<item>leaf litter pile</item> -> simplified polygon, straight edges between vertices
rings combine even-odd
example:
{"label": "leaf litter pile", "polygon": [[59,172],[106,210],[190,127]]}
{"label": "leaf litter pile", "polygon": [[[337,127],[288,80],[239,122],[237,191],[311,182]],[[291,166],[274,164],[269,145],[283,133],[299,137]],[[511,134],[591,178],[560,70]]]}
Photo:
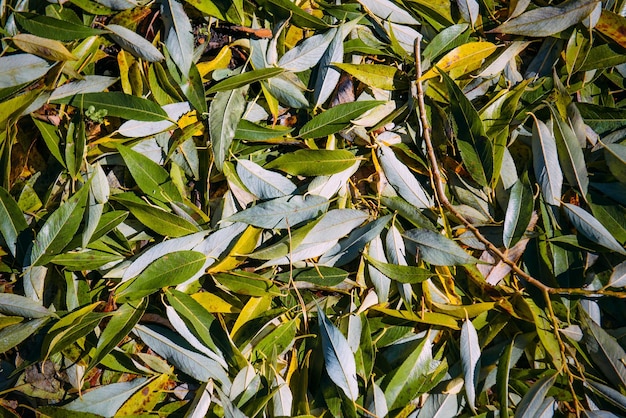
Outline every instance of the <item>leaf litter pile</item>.
{"label": "leaf litter pile", "polygon": [[172,416],[177,417],[465,417],[626,417],[626,249],[626,1],[359,0],[321,1],[259,0],[71,0],[60,2],[9,0],[0,4],[1,46],[0,73],[0,415],[50,417]]}

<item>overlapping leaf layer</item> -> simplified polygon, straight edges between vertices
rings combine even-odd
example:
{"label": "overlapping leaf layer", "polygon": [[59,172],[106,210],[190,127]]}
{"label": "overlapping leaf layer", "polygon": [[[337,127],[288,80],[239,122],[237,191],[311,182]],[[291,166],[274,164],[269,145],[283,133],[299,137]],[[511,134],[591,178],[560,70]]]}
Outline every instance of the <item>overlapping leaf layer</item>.
{"label": "overlapping leaf layer", "polygon": [[483,417],[626,416],[625,288],[626,284],[626,2],[618,0],[517,1],[435,0],[156,0],[8,0],[0,3],[0,300],[0,416],[83,417],[137,416],[210,417],[364,416],[373,417]]}

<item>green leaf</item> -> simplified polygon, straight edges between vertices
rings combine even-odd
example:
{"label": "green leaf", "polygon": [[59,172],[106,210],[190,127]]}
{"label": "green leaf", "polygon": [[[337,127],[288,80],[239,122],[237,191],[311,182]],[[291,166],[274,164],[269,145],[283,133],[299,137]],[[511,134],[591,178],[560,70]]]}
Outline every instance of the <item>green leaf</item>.
{"label": "green leaf", "polygon": [[346,339],[341,333],[338,328],[334,326],[326,316],[318,305],[318,316],[322,347],[325,364],[325,368],[330,378],[343,392],[350,400],[354,401],[358,398],[359,392],[356,374],[356,365],[354,356]]}
{"label": "green leaf", "polygon": [[213,274],[214,279],[219,283],[234,293],[244,295],[256,297],[262,297],[268,295],[278,296],[283,294],[271,281],[257,274],[243,271],[244,270],[233,270],[233,271],[221,273]]}
{"label": "green leaf", "polygon": [[117,148],[133,178],[141,190],[147,195],[159,201],[165,202],[172,201],[181,202],[182,198],[178,190],[171,180],[166,170],[160,165],[154,162],[149,158],[142,154],[124,146],[118,144]]}
{"label": "green leaf", "polygon": [[626,183],[626,145],[620,144],[609,144],[604,146],[606,160],[606,164],[611,172],[616,178],[619,182]]}
{"label": "green leaf", "polygon": [[467,42],[469,36],[469,32],[466,32],[469,27],[468,23],[460,23],[458,24],[449,26],[438,33],[428,44],[424,49],[422,53],[423,57],[431,61],[431,62],[440,55],[450,50]]}
{"label": "green leaf", "polygon": [[532,142],[533,162],[534,170],[537,181],[540,185],[544,199],[548,204],[558,206],[561,200],[561,192],[563,180],[563,176],[559,162],[555,137],[549,127],[542,121],[536,119],[533,128]]}
{"label": "green leaf", "polygon": [[278,126],[270,128],[268,127],[259,125],[248,121],[244,119],[241,119],[237,127],[234,138],[249,141],[267,141],[276,138],[283,137],[293,131],[294,128],[289,128]]}
{"label": "green leaf", "polygon": [[266,3],[272,13],[283,18],[291,18],[293,24],[302,28],[321,29],[325,29],[329,26],[324,21],[306,12],[295,4],[288,0],[261,0],[261,4]]}
{"label": "green leaf", "polygon": [[297,187],[288,179],[278,173],[264,169],[252,161],[244,160],[239,160],[236,168],[238,176],[247,188],[260,199],[264,200],[291,195],[296,191]]}
{"label": "green leaf", "polygon": [[329,202],[326,198],[314,195],[304,196],[295,195],[282,197],[258,204],[241,212],[235,214],[226,219],[228,222],[243,222],[258,227],[268,229],[281,229],[292,228],[300,223],[308,220],[314,218],[328,209]]}
{"label": "green leaf", "polygon": [[590,103],[584,103],[576,102],[576,106],[580,113],[585,123],[589,125],[597,134],[602,135],[606,133],[626,126],[626,110],[622,109],[605,106],[601,106]]}
{"label": "green leaf", "polygon": [[165,34],[164,35],[164,41],[170,56],[182,74],[183,81],[189,77],[189,72],[193,61],[194,45],[194,38],[191,23],[182,5],[177,0],[160,0],[161,12],[163,16]]}
{"label": "green leaf", "polygon": [[626,358],[626,353],[619,343],[599,325],[586,313],[581,313],[581,326],[583,333],[583,340],[590,358],[593,363],[615,387],[626,387],[626,367],[621,359]]}
{"label": "green leaf", "polygon": [[64,203],[50,215],[38,233],[33,244],[30,256],[30,265],[35,266],[42,265],[48,262],[54,256],[60,253],[71,240],[78,230],[80,226],[86,205],[89,187],[87,183],[65,203]]}
{"label": "green leaf", "polygon": [[181,284],[198,273],[205,263],[207,257],[203,254],[195,251],[178,251],[167,254],[156,260],[143,270],[134,280],[117,292],[118,300],[126,300],[137,299],[155,292],[161,288]]}
{"label": "green leaf", "polygon": [[268,169],[278,169],[292,175],[314,176],[336,174],[349,168],[356,162],[356,157],[350,152],[346,150],[321,150],[305,149],[282,155],[264,166]]}
{"label": "green leaf", "polygon": [[214,85],[207,90],[207,94],[227,91],[236,89],[247,86],[252,83],[269,79],[283,73],[285,70],[281,68],[265,68],[246,72],[242,74],[238,74],[227,78]]}
{"label": "green leaf", "polygon": [[16,257],[18,253],[19,235],[29,227],[25,220],[21,210],[13,198],[4,188],[0,187],[0,232],[6,243],[11,254]]}
{"label": "green leaf", "polygon": [[553,125],[560,164],[564,175],[571,186],[577,187],[582,196],[586,196],[588,189],[589,179],[582,148],[575,133],[568,123],[555,115],[553,121]]}
{"label": "green leaf", "polygon": [[545,376],[534,383],[529,390],[524,396],[517,406],[515,416],[515,418],[520,418],[530,416],[542,416],[539,413],[547,393],[554,384],[558,375],[555,371],[550,370],[546,372]]}
{"label": "green leaf", "polygon": [[320,60],[324,54],[335,35],[337,30],[336,28],[332,28],[323,34],[315,35],[305,39],[302,43],[286,52],[277,63],[278,67],[282,68],[289,71],[300,72],[307,70],[315,66]]}
{"label": "green leaf", "polygon": [[511,341],[506,347],[499,358],[497,372],[496,382],[498,394],[498,400],[500,404],[500,413],[504,416],[508,416],[509,398],[509,381],[510,371],[513,365],[511,363],[511,358],[514,345],[514,341]]}
{"label": "green leaf", "polygon": [[624,248],[598,220],[589,213],[578,206],[567,203],[563,204],[566,213],[571,223],[575,226],[578,231],[593,242],[613,251],[615,251],[623,255],[626,255],[626,251]]}
{"label": "green leaf", "polygon": [[38,318],[28,321],[12,325],[0,329],[0,353],[4,353],[12,349],[14,349],[23,341],[32,336],[48,322],[49,317],[41,317],[43,318]]}
{"label": "green leaf", "polygon": [[389,278],[397,281],[401,283],[420,283],[435,275],[428,270],[418,267],[386,263],[377,260],[371,257],[366,255],[367,262],[370,264],[383,274]]}
{"label": "green leaf", "polygon": [[377,155],[386,178],[400,196],[417,209],[425,209],[433,206],[433,199],[429,196],[424,188],[419,182],[408,167],[397,158],[393,150],[385,145],[380,144],[377,151]]}
{"label": "green leaf", "polygon": [[453,265],[474,264],[479,261],[468,254],[452,240],[434,231],[423,229],[414,229],[404,233],[403,236],[415,244],[419,250],[419,257],[429,264],[446,266]]}
{"label": "green leaf", "polygon": [[532,216],[534,205],[534,195],[526,174],[522,179],[517,181],[511,189],[509,200],[505,216],[503,231],[503,241],[506,248],[511,248],[523,237],[530,222]]}
{"label": "green leaf", "polygon": [[406,90],[409,86],[409,81],[405,74],[395,67],[387,65],[375,64],[359,64],[337,63],[333,65],[339,68],[364,83],[372,87],[379,88],[386,90]]}
{"label": "green leaf", "polygon": [[247,86],[231,90],[217,93],[211,103],[209,110],[209,128],[212,148],[216,166],[218,170],[222,170],[224,161],[227,159],[231,144],[235,136],[235,132],[244,112],[246,104],[245,95],[247,91]]}
{"label": "green leaf", "polygon": [[308,268],[294,269],[293,271],[281,273],[274,277],[276,280],[287,283],[291,277],[295,281],[306,282],[325,287],[332,287],[337,285],[345,280],[349,274],[347,271],[334,267],[319,266],[314,268]]}
{"label": "green leaf", "polygon": [[448,91],[451,109],[458,128],[458,135],[456,141],[465,167],[475,181],[482,186],[488,186],[493,178],[494,161],[493,150],[493,146],[489,138],[487,138],[483,125],[478,113],[462,91],[448,75],[442,72],[441,75],[446,85]]}
{"label": "green leaf", "polygon": [[524,13],[506,22],[491,31],[494,32],[515,35],[523,35],[535,37],[547,37],[561,32],[585,19],[595,8],[599,2],[598,0],[574,0],[563,3],[560,7],[540,7]]}
{"label": "green leaf", "polygon": [[36,36],[63,41],[67,41],[86,38],[90,36],[100,35],[106,33],[105,31],[88,27],[89,26],[80,25],[70,21],[56,19],[48,16],[31,13],[15,13],[14,16],[16,21],[23,29]]}
{"label": "green leaf", "polygon": [[142,98],[133,96],[120,92],[107,92],[105,93],[87,93],[59,99],[52,101],[56,103],[67,104],[87,110],[91,105],[97,110],[106,110],[108,116],[114,116],[130,120],[151,121],[160,121],[168,118],[167,114],[157,103]]}
{"label": "green leaf", "polygon": [[88,369],[92,368],[98,364],[120,343],[127,337],[129,333],[142,317],[148,305],[148,300],[144,298],[136,303],[127,303],[122,305],[113,313],[106,326],[99,336],[95,351],[92,355]]}
{"label": "green leaf", "polygon": [[562,363],[562,358],[559,343],[554,334],[551,322],[546,311],[537,306],[533,300],[529,298],[524,298],[523,302],[530,311],[540,341],[555,367],[560,367]]}
{"label": "green leaf", "polygon": [[63,266],[68,270],[73,271],[90,270],[94,270],[107,264],[115,261],[119,261],[123,260],[123,256],[106,252],[93,250],[82,250],[84,251],[72,252],[68,252],[60,254],[51,259],[52,263]]}
{"label": "green leaf", "polygon": [[326,136],[340,131],[349,126],[352,120],[357,118],[367,111],[383,103],[380,101],[359,101],[355,102],[340,104],[331,108],[316,116],[308,122],[300,129],[299,134],[300,138],[317,138]]}
{"label": "green leaf", "polygon": [[134,217],[147,227],[151,229],[155,232],[163,236],[178,237],[198,232],[199,228],[194,224],[187,220],[179,216],[175,215],[157,207],[143,203],[141,200],[129,199],[128,196],[116,195],[111,198],[120,203],[128,208]]}

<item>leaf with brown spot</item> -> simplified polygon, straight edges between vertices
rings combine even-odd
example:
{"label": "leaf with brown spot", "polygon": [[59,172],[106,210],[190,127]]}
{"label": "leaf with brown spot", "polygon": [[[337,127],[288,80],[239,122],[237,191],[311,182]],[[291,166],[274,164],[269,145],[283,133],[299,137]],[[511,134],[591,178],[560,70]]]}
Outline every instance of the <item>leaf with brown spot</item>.
{"label": "leaf with brown spot", "polygon": [[610,11],[606,10],[602,10],[601,16],[595,27],[595,29],[612,40],[616,43],[625,48],[626,48],[626,18]]}

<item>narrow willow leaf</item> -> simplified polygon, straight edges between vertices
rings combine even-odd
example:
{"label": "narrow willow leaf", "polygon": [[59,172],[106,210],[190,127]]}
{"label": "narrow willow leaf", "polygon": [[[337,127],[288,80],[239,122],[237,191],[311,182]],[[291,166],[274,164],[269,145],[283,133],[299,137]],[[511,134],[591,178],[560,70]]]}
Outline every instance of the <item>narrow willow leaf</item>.
{"label": "narrow willow leaf", "polygon": [[201,418],[206,416],[209,410],[211,404],[211,400],[213,383],[211,382],[205,382],[196,390],[196,394],[187,411],[184,418]]}
{"label": "narrow willow leaf", "polygon": [[398,193],[402,197],[408,202],[419,209],[429,208],[433,205],[433,201],[431,197],[427,195],[426,191],[413,174],[408,167],[399,160],[391,148],[384,145],[380,144],[378,148],[377,155],[386,178],[393,187]]}
{"label": "narrow willow leaf", "polygon": [[385,276],[401,283],[420,283],[435,275],[428,270],[418,267],[381,262],[367,255],[366,257],[369,263],[376,269]]}
{"label": "narrow willow leaf", "polygon": [[204,266],[206,258],[204,254],[194,251],[177,251],[168,254],[156,260],[147,267],[127,286],[122,288],[117,293],[119,299],[137,299],[150,294],[163,287],[179,285],[193,276]]}
{"label": "narrow willow leaf", "polygon": [[574,225],[578,231],[593,242],[613,251],[615,251],[623,255],[626,255],[626,251],[622,246],[602,224],[592,215],[578,206],[568,203],[564,203],[563,205],[570,221]]}
{"label": "narrow willow leaf", "polygon": [[129,333],[142,317],[148,305],[148,300],[145,298],[136,303],[127,303],[122,305],[114,312],[103,331],[100,334],[95,351],[91,357],[91,361],[88,368],[90,369],[98,364],[123,340],[127,337]]}
{"label": "narrow willow leaf", "polygon": [[385,397],[390,410],[405,406],[413,399],[421,393],[425,392],[430,384],[433,384],[430,374],[433,360],[432,355],[432,343],[427,335],[408,355],[405,354],[406,358],[395,371],[387,375],[382,384],[385,393]]}
{"label": "narrow willow leaf", "polygon": [[419,22],[405,9],[400,7],[395,3],[389,0],[359,0],[360,3],[369,11],[379,18],[400,24],[415,25],[419,25]]}
{"label": "narrow willow leaf", "polygon": [[246,187],[255,195],[262,200],[266,200],[279,197],[286,196],[293,194],[297,187],[288,179],[280,174],[263,168],[251,161],[245,160],[239,160],[237,164],[237,174]]}
{"label": "narrow willow leaf", "polygon": [[513,247],[524,235],[531,219],[534,206],[534,196],[531,186],[526,175],[522,180],[518,180],[511,189],[509,200],[505,216],[503,231],[503,242],[507,248]]}
{"label": "narrow willow leaf", "polygon": [[588,16],[595,8],[599,0],[575,0],[564,3],[561,7],[540,7],[526,12],[506,22],[491,31],[492,32],[516,35],[523,35],[537,37],[547,37],[558,33],[580,22]]}
{"label": "narrow willow leaf", "polygon": [[500,404],[500,413],[504,416],[508,416],[509,400],[509,378],[511,367],[512,367],[511,360],[512,353],[515,342],[511,340],[511,343],[506,346],[500,357],[498,364],[496,381],[498,397],[498,400]]}
{"label": "narrow willow leaf", "polygon": [[561,366],[563,360],[561,355],[559,342],[555,336],[553,330],[553,326],[547,315],[546,311],[537,306],[537,305],[531,298],[526,298],[522,301],[528,308],[532,315],[534,324],[540,341],[552,362],[557,368]]}
{"label": "narrow willow leaf", "polygon": [[300,129],[299,136],[302,138],[317,138],[326,136],[337,132],[349,126],[352,120],[357,118],[367,111],[383,103],[380,101],[357,101],[349,103],[343,103],[333,107],[316,116],[308,122]]}
{"label": "narrow willow leaf", "polygon": [[626,367],[621,359],[626,358],[626,353],[619,343],[587,314],[582,312],[581,319],[581,326],[583,333],[583,341],[589,354],[590,359],[614,387],[624,387],[626,384]]}
{"label": "narrow willow leaf", "polygon": [[448,91],[452,112],[458,128],[458,136],[456,141],[465,167],[475,181],[482,186],[488,186],[493,177],[494,163],[494,154],[492,142],[486,135],[482,122],[478,113],[470,101],[452,79],[445,74],[442,75]]}
{"label": "narrow willow leaf", "polygon": [[83,392],[81,396],[63,407],[63,409],[112,417],[125,402],[149,380],[145,378],[137,378],[127,382],[114,383],[100,386],[93,389]]}
{"label": "narrow willow leaf", "polygon": [[28,34],[18,34],[11,37],[12,42],[20,49],[25,52],[34,54],[51,61],[74,61],[78,59],[66,48],[64,44],[58,41]]}
{"label": "narrow willow leaf", "polygon": [[345,150],[322,150],[306,149],[284,154],[264,166],[269,169],[278,169],[292,175],[314,176],[323,175],[330,175],[342,172],[353,166],[356,161],[356,157],[349,151]]}
{"label": "narrow willow leaf", "polygon": [[207,94],[210,94],[218,92],[233,90],[238,88],[247,86],[255,82],[266,80],[284,73],[284,69],[280,68],[264,68],[261,69],[250,71],[244,73],[231,76],[219,82],[207,90]]}
{"label": "narrow willow leaf", "polygon": [[57,315],[46,308],[39,303],[29,298],[15,294],[7,293],[0,293],[0,314],[19,316],[26,318],[39,318],[56,317]]}
{"label": "narrow willow leaf", "polygon": [[460,349],[461,361],[464,372],[464,382],[466,397],[470,407],[475,413],[476,388],[478,381],[480,369],[480,364],[481,350],[476,330],[471,322],[468,318],[464,323],[461,329],[460,344]]}
{"label": "narrow willow leaf", "polygon": [[334,37],[321,59],[318,68],[317,77],[314,88],[314,100],[316,108],[320,106],[330,97],[338,82],[340,77],[340,72],[331,65],[337,62],[343,62],[344,48],[343,39],[345,38],[343,30],[337,30]]}
{"label": "narrow willow leaf", "polygon": [[391,215],[386,215],[352,231],[348,237],[343,239],[322,256],[318,261],[320,265],[324,265],[332,267],[338,267],[346,264],[352,261],[359,256],[367,244],[372,240],[379,235],[391,219]]}
{"label": "narrow willow leaf", "polygon": [[330,199],[337,193],[342,190],[346,190],[349,179],[358,169],[360,165],[360,160],[356,160],[352,166],[338,173],[328,176],[319,176],[313,179],[309,184],[307,193],[323,196]]}
{"label": "narrow willow leaf", "polygon": [[0,233],[4,239],[13,257],[16,257],[18,251],[19,235],[29,227],[25,220],[21,210],[16,202],[13,198],[4,188],[0,187]]}
{"label": "narrow willow leaf", "polygon": [[409,87],[409,81],[405,74],[400,71],[397,67],[379,64],[360,64],[336,63],[334,66],[353,76],[360,81],[372,87],[379,88],[386,90],[403,90]]}
{"label": "narrow willow leaf", "polygon": [[114,84],[119,79],[115,77],[88,75],[81,80],[69,82],[58,87],[51,93],[49,100],[53,101],[78,94],[102,92]]}
{"label": "narrow willow leaf", "polygon": [[471,24],[472,28],[475,28],[479,14],[479,3],[475,0],[455,0],[462,18],[467,22]]}
{"label": "narrow willow leaf", "polygon": [[304,28],[318,29],[322,30],[328,28],[328,24],[319,18],[308,13],[294,3],[289,0],[267,0],[268,5],[273,14],[277,14],[283,18],[291,18],[293,24],[299,27]]}
{"label": "narrow willow leaf", "polygon": [[[584,382],[584,385],[603,398],[622,410],[623,413],[626,413],[626,396],[617,390],[609,386],[590,380]],[[618,416],[608,412],[595,411],[599,415],[593,415],[585,414],[588,416],[602,418],[614,418]]]}
{"label": "narrow willow leaf", "polygon": [[172,201],[182,201],[182,198],[176,186],[172,183],[166,170],[160,165],[154,162],[149,158],[143,154],[118,144],[117,148],[133,178],[141,190],[147,195],[159,201],[165,202]]}
{"label": "narrow willow leaf", "polygon": [[274,416],[289,416],[292,414],[293,396],[292,392],[290,388],[286,383],[284,379],[277,373],[275,376],[275,385],[276,391],[274,394],[272,399]]}
{"label": "narrow willow leaf", "polygon": [[282,68],[289,71],[298,72],[304,71],[313,67],[319,62],[335,35],[337,30],[336,28],[331,28],[327,32],[309,37],[300,44],[286,52],[277,63],[278,67]]}
{"label": "narrow willow leaf", "polygon": [[49,317],[41,317],[43,318],[38,318],[28,321],[16,324],[10,325],[0,329],[0,353],[4,353],[15,348],[26,339],[31,337],[48,322]]}
{"label": "narrow willow leaf", "polygon": [[460,414],[459,407],[461,403],[460,395],[453,393],[443,393],[445,394],[431,393],[426,399],[425,403],[418,413],[417,418],[434,418],[455,417]]}
{"label": "narrow willow leaf", "polygon": [[268,127],[256,124],[252,122],[242,119],[239,123],[234,138],[251,141],[265,141],[277,138],[283,137],[293,131],[294,128],[283,127],[279,126],[273,127]]}
{"label": "narrow willow leaf", "polygon": [[563,175],[559,163],[556,142],[555,138],[550,128],[542,121],[536,119],[533,128],[532,142],[533,162],[535,176],[541,187],[544,199],[548,204],[557,206],[560,204],[563,179]]}
{"label": "narrow willow leaf", "polygon": [[[389,277],[383,274],[380,270],[375,267],[373,262],[368,263],[368,269],[369,277],[374,287],[376,294],[379,303],[384,303],[388,300],[391,281]],[[384,251],[381,237],[377,235],[370,243],[368,249],[368,260],[375,260],[380,263],[387,263]]]}
{"label": "narrow willow leaf", "polygon": [[305,88],[297,78],[295,73],[286,72],[261,83],[263,87],[279,102],[293,108],[304,108],[310,104],[303,93]]}
{"label": "narrow willow leaf", "polygon": [[224,368],[218,363],[211,359],[188,348],[186,342],[169,330],[162,328],[140,325],[136,325],[133,332],[154,351],[166,359],[183,372],[192,377],[200,382],[205,382],[211,379],[218,381],[225,390],[230,390],[230,380]]}
{"label": "narrow willow leaf", "polygon": [[553,122],[554,131],[560,164],[565,177],[571,185],[577,187],[583,197],[587,195],[589,182],[587,168],[582,150],[577,137],[575,133],[568,123],[555,115]]}
{"label": "narrow willow leaf", "polygon": [[120,92],[106,92],[102,93],[87,93],[58,99],[53,102],[58,103],[69,104],[86,110],[92,106],[97,110],[106,110],[108,116],[114,116],[130,120],[134,119],[142,121],[160,121],[168,118],[167,114],[157,103],[138,97],[133,96]]}
{"label": "narrow willow leaf", "polygon": [[15,13],[14,16],[18,24],[25,30],[34,35],[46,38],[63,41],[67,41],[86,38],[90,36],[100,35],[106,32],[104,31],[75,23],[70,21],[57,19],[48,16],[31,13]]}
{"label": "narrow willow leaf", "polygon": [[280,229],[291,228],[304,221],[314,218],[328,209],[329,201],[321,196],[310,195],[305,197],[297,195],[295,196],[287,196],[264,202],[243,211],[235,214],[225,220],[232,222],[242,222],[265,229]]}
{"label": "narrow willow leaf", "polygon": [[120,46],[135,56],[143,59],[149,62],[154,62],[161,61],[165,58],[157,48],[144,38],[137,33],[119,25],[111,24],[104,27],[111,32],[110,36]]}
{"label": "narrow willow leaf", "polygon": [[419,252],[419,257],[430,264],[446,266],[453,265],[474,264],[479,261],[467,253],[452,240],[436,232],[424,229],[414,229],[404,233],[403,236],[417,245]]}
{"label": "narrow willow leaf", "polygon": [[183,6],[177,0],[160,0],[161,8],[165,29],[164,42],[171,57],[182,74],[183,81],[189,77],[189,73],[193,58],[194,42],[193,30],[189,18],[184,10]]}
{"label": "narrow willow leaf", "polygon": [[0,88],[13,87],[36,80],[46,74],[52,66],[44,59],[32,54],[15,54],[1,57],[0,58]]}
{"label": "narrow willow leaf", "polygon": [[485,59],[495,52],[497,48],[495,44],[488,42],[471,42],[458,46],[449,52],[436,63],[434,63],[432,68],[422,75],[421,80],[425,80],[437,77],[441,72],[446,73],[453,71],[455,78],[475,70],[480,67]]}
{"label": "narrow willow leaf", "polygon": [[609,144],[604,146],[606,161],[606,163],[611,173],[622,183],[626,183],[626,145],[622,144]]}
{"label": "narrow willow leaf", "polygon": [[379,387],[374,381],[370,387],[369,387],[366,399],[365,404],[367,410],[373,413],[373,415],[365,415],[368,417],[384,417],[388,415],[388,408],[384,393],[380,387]]}
{"label": "narrow willow leaf", "polygon": [[441,54],[446,52],[458,46],[466,43],[469,33],[465,33],[469,27],[469,25],[465,23],[459,23],[461,24],[452,25],[439,32],[428,44],[424,49],[422,54],[425,59],[432,61]]}
{"label": "narrow willow leaf", "polygon": [[162,106],[169,120],[164,120],[156,122],[150,122],[135,120],[130,120],[124,123],[119,127],[118,132],[127,137],[137,138],[150,136],[172,128],[176,125],[173,121],[177,121],[185,114],[191,111],[191,108],[188,102],[178,102],[176,103],[172,103]]}
{"label": "narrow willow leaf", "polygon": [[535,382],[521,400],[516,409],[515,418],[520,418],[530,416],[538,416],[538,412],[539,412],[546,396],[549,390],[554,384],[557,377],[557,373],[553,371],[548,371],[546,376]]}
{"label": "narrow willow leaf", "polygon": [[588,125],[599,135],[621,128],[626,127],[626,111],[623,109],[597,105],[589,103],[580,103],[576,102],[576,107],[579,111],[585,123]]}
{"label": "narrow willow leaf", "polygon": [[359,393],[356,372],[356,363],[353,354],[345,337],[341,333],[338,328],[334,326],[326,316],[318,305],[318,314],[323,353],[325,362],[325,368],[330,378],[345,394],[350,399],[354,401],[358,398]]}
{"label": "narrow willow leaf", "polygon": [[611,287],[618,288],[626,287],[626,262],[622,262],[615,267],[613,271],[609,280],[609,284]]}
{"label": "narrow willow leaf", "polygon": [[120,203],[130,210],[134,217],[142,223],[146,227],[163,236],[178,237],[191,234],[199,231],[199,227],[195,224],[186,219],[166,211],[157,207],[136,201],[141,199],[129,199],[119,195],[116,195],[111,198]]}
{"label": "narrow willow leaf", "polygon": [[81,223],[87,200],[89,187],[86,184],[80,191],[72,196],[68,201],[64,203],[50,215],[35,238],[30,257],[30,265],[33,266],[43,265],[55,255],[61,252],[72,239],[79,228]]}
{"label": "narrow willow leaf", "polygon": [[216,166],[221,171],[224,161],[227,159],[231,144],[234,138],[238,123],[241,119],[245,109],[246,104],[245,95],[247,91],[247,87],[241,87],[236,89],[217,93],[211,103],[209,110],[209,128],[212,148]]}

